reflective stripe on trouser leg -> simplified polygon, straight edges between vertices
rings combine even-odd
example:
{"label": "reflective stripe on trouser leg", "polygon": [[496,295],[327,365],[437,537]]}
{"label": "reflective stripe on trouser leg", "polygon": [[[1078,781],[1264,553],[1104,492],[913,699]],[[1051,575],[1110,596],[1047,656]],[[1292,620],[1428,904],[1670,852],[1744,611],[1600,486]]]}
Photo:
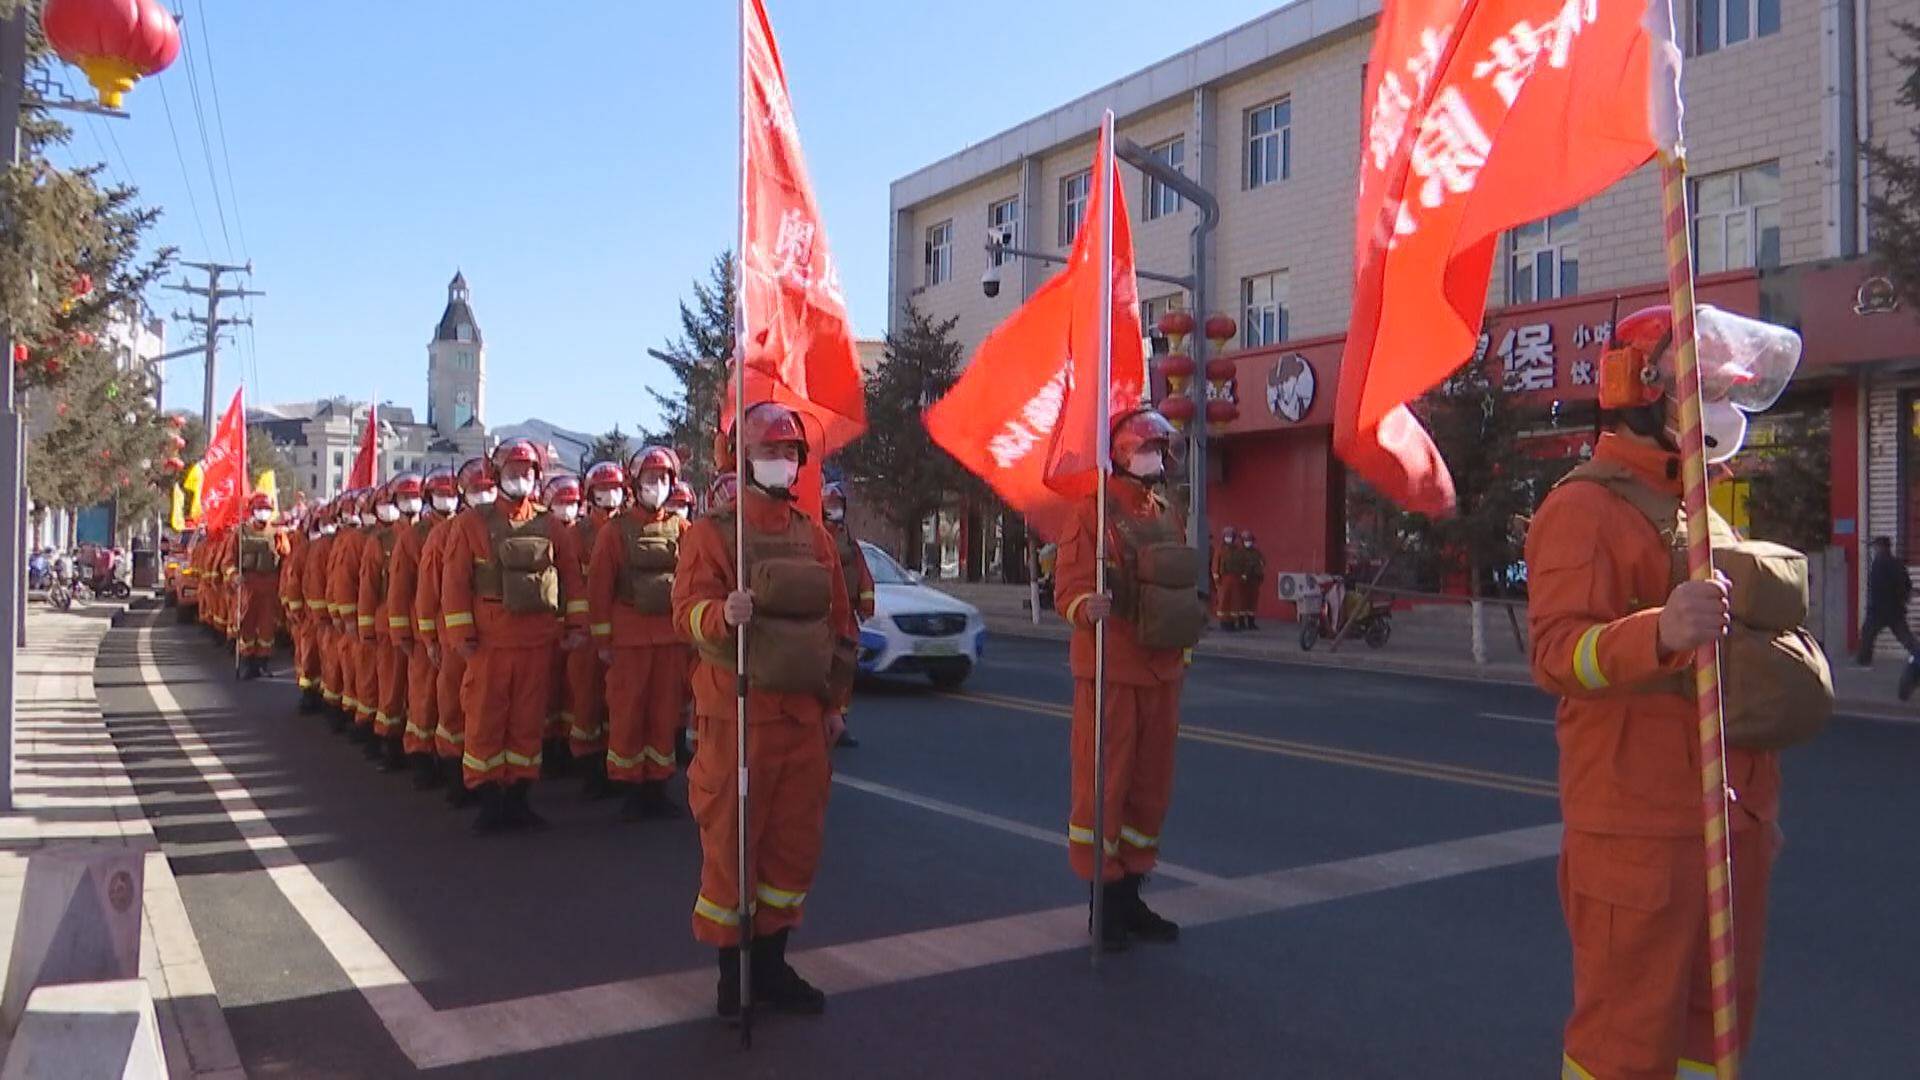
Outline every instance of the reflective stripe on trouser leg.
{"label": "reflective stripe on trouser leg", "polygon": [[572,753],[577,757],[586,757],[603,751],[606,747],[606,671],[597,654],[597,649],[606,647],[606,639],[600,636],[591,644],[568,654],[565,674],[569,689],[571,721],[567,734]]}
{"label": "reflective stripe on trouser leg", "polygon": [[[1147,687],[1111,683],[1107,686],[1105,848],[1110,857],[1104,861],[1102,880],[1115,880],[1129,873],[1147,873],[1157,861],[1160,829],[1170,799],[1174,740],[1177,734],[1178,683]],[[1076,678],[1071,740],[1072,786],[1070,841],[1078,829],[1080,842],[1069,842],[1069,861],[1082,880],[1093,880],[1095,860],[1093,850],[1093,681]]]}
{"label": "reflective stripe on trouser leg", "polygon": [[441,645],[441,664],[437,670],[435,694],[436,704],[435,751],[440,758],[458,760],[463,752],[465,715],[464,687],[469,668],[466,658],[450,645]]}
{"label": "reflective stripe on trouser leg", "polygon": [[552,659],[545,645],[526,647],[484,646],[470,662],[466,699],[467,708],[464,757],[468,785],[536,779],[539,773]]}
{"label": "reflective stripe on trouser leg", "polygon": [[437,718],[435,703],[437,687],[437,673],[421,646],[417,642],[406,657],[407,686],[406,705],[407,722],[403,738],[403,749],[410,754],[432,753],[434,749],[434,734]]}

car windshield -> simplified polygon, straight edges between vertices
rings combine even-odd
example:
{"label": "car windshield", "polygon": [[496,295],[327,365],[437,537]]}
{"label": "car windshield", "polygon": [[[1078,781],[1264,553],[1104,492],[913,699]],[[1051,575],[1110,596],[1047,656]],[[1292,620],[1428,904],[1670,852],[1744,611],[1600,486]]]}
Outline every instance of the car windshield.
{"label": "car windshield", "polygon": [[871,544],[862,542],[861,548],[871,574],[876,584],[885,585],[909,585],[913,583],[904,569],[887,554]]}

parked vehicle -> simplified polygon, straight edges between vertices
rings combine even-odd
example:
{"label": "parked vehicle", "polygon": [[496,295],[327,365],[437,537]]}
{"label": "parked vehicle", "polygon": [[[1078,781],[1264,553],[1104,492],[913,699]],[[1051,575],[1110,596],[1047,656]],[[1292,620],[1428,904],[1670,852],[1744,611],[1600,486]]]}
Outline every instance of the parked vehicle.
{"label": "parked vehicle", "polygon": [[[1339,636],[1345,639],[1360,638],[1372,649],[1382,649],[1389,641],[1392,629],[1392,598],[1375,596],[1369,589],[1341,586],[1336,582],[1337,587],[1323,592],[1317,604],[1302,599],[1299,642],[1303,651],[1311,651],[1318,641]],[[1346,623],[1344,636],[1339,632]],[[1334,609],[1338,605],[1337,620]]]}
{"label": "parked vehicle", "polygon": [[907,571],[881,549],[862,541],[861,548],[875,582],[875,614],[860,626],[857,664],[862,675],[924,675],[938,687],[950,689],[961,686],[981,659],[986,627],[978,608],[925,585],[919,574]]}

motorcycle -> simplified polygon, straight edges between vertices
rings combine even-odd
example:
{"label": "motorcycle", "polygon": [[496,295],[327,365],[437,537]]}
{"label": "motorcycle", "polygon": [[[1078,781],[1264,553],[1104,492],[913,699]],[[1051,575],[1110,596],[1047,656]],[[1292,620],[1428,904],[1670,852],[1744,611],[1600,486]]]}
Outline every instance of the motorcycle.
{"label": "motorcycle", "polygon": [[85,603],[93,599],[94,594],[91,588],[82,580],[68,582],[57,577],[50,584],[46,593],[46,599],[49,605],[61,611],[68,611],[76,601]]}
{"label": "motorcycle", "polygon": [[[1392,630],[1392,599],[1373,596],[1365,591],[1349,591],[1341,605],[1343,615],[1348,624],[1345,637],[1358,637],[1373,649],[1383,648],[1389,641]],[[1340,625],[1336,623],[1329,604],[1322,601],[1311,613],[1302,615],[1299,640],[1302,651],[1311,651],[1318,641],[1339,636]]]}

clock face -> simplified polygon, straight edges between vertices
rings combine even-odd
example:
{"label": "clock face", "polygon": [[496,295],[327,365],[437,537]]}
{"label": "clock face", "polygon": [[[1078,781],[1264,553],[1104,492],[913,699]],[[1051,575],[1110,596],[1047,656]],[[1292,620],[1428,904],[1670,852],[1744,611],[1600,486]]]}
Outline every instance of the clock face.
{"label": "clock face", "polygon": [[472,405],[472,396],[470,392],[466,390],[461,390],[456,395],[456,403],[460,405]]}

